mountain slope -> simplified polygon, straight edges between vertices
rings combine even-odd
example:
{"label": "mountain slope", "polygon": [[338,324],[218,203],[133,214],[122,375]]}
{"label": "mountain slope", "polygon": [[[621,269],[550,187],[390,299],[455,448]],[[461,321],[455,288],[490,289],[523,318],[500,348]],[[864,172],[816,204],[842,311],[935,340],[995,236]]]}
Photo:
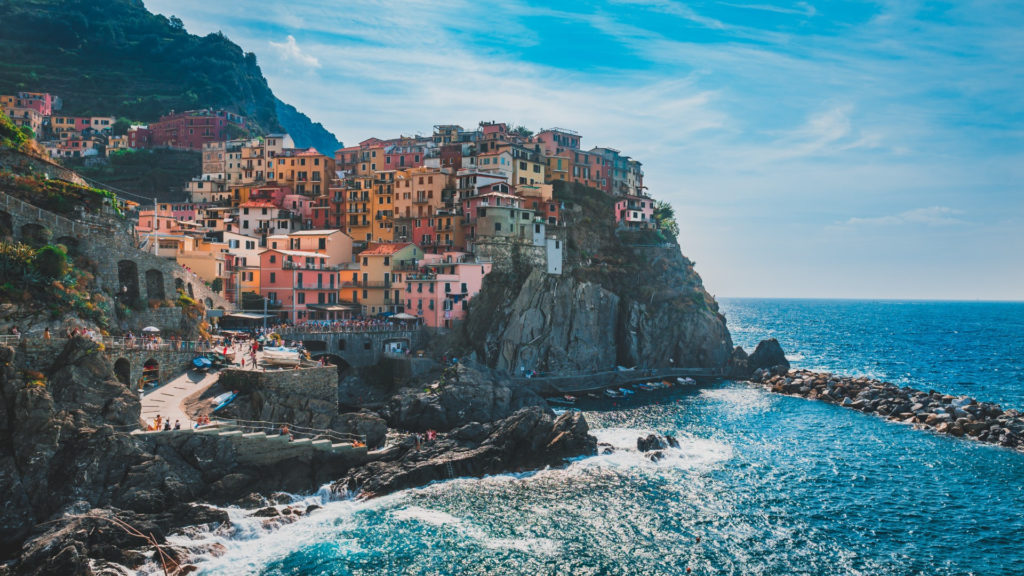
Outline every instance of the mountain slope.
{"label": "mountain slope", "polygon": [[331,155],[344,145],[330,132],[319,123],[314,123],[304,114],[300,112],[293,106],[285,103],[276,98],[276,110],[279,120],[285,131],[292,136],[296,147],[301,148],[313,147],[323,154]]}
{"label": "mountain slope", "polygon": [[278,119],[279,104],[263,76],[254,53],[247,53],[219,32],[201,37],[187,33],[179,20],[150,13],[140,0],[107,0],[101,3],[90,0],[0,0],[0,93],[6,94],[21,90],[50,92],[63,98],[65,114],[117,116],[144,122],[153,121],[169,111],[208,107],[227,107],[247,116],[261,132],[293,131],[326,146],[332,136],[299,112],[289,113],[286,124]]}

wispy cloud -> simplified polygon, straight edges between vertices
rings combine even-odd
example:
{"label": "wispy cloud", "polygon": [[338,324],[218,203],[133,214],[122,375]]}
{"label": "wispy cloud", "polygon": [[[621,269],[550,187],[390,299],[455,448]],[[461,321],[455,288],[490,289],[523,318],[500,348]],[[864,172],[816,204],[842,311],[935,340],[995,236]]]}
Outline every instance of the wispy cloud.
{"label": "wispy cloud", "polygon": [[316,57],[306,53],[300,48],[294,36],[288,34],[286,42],[279,43],[277,42],[268,42],[274,48],[282,59],[293,62],[302,66],[310,68],[320,68],[321,64]]}
{"label": "wispy cloud", "polygon": [[[853,277],[858,267],[877,263],[878,248],[858,253],[853,238],[886,237],[886,242],[910,244],[928,234],[928,247],[957,253],[965,260],[984,262],[1024,237],[998,240],[1023,220],[1024,101],[1017,96],[1024,81],[1024,16],[1010,3],[966,2],[928,8],[898,1],[825,3],[730,0],[731,4],[664,0],[600,0],[584,3],[544,3],[537,0],[508,0],[497,4],[458,0],[346,0],[343,10],[329,0],[252,0],[242,16],[235,5],[201,0],[145,0],[148,7],[181,16],[191,32],[223,31],[247,50],[256,50],[273,91],[351,143],[373,136],[428,133],[435,122],[473,126],[479,120],[509,121],[535,128],[559,124],[582,132],[585,146],[610,145],[644,162],[645,182],[653,193],[677,204],[685,251],[700,261],[708,283],[719,293],[750,293],[741,283],[760,270],[765,277],[797,278],[765,267],[779,250],[800,253],[809,261],[828,262],[827,278]],[[924,268],[918,258],[913,281],[942,277],[944,270]],[[988,282],[971,282],[975,286],[1010,287],[992,272]],[[781,285],[765,295],[802,295]],[[758,223],[772,223],[769,241]],[[310,87],[310,71],[315,69],[317,85]],[[829,233],[842,240],[829,245]]]}
{"label": "wispy cloud", "polygon": [[924,208],[909,210],[896,215],[890,215],[864,218],[854,217],[847,220],[845,224],[849,226],[891,226],[917,224],[932,226],[944,226],[965,224],[966,220],[956,217],[965,213],[961,210],[943,206],[933,206]]}

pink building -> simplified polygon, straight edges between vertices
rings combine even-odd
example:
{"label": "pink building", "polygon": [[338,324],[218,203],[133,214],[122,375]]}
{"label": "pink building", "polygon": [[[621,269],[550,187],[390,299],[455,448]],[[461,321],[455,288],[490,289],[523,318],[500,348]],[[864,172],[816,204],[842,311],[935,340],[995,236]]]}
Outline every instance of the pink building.
{"label": "pink building", "polygon": [[615,221],[617,225],[629,228],[651,228],[655,226],[653,215],[654,211],[654,199],[645,196],[625,195],[617,199],[615,205]]}
{"label": "pink building", "polygon": [[282,318],[293,323],[308,320],[337,320],[348,314],[339,303],[342,263],[332,262],[329,255],[310,251],[269,249],[260,253],[260,281],[259,286],[260,294],[270,301],[270,306],[279,310]]}
{"label": "pink building", "polygon": [[450,328],[455,322],[465,319],[470,301],[481,290],[483,279],[491,270],[491,263],[478,263],[472,260],[472,256],[461,252],[445,252],[438,254],[425,254],[419,262],[419,272],[406,274],[405,311],[420,318],[425,326],[437,328]]}

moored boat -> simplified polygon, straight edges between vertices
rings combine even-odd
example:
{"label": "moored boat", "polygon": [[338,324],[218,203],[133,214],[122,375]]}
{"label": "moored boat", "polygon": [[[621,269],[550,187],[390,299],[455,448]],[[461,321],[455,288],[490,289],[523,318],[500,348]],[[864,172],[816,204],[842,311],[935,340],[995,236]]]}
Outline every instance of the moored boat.
{"label": "moored boat", "polygon": [[262,360],[264,364],[276,366],[296,366],[300,363],[301,359],[300,353],[297,349],[284,347],[264,347]]}
{"label": "moored boat", "polygon": [[680,385],[687,386],[695,386],[697,381],[692,378],[688,377],[680,377],[676,379]]}
{"label": "moored boat", "polygon": [[620,390],[614,389],[608,389],[604,391],[605,395],[611,398],[621,398],[625,396]]}

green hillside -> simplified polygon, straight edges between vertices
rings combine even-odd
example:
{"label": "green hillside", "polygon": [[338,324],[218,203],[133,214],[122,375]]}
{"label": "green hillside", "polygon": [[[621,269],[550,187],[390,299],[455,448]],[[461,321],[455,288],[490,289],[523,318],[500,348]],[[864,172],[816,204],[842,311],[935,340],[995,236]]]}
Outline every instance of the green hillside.
{"label": "green hillside", "polygon": [[0,0],[0,94],[23,90],[49,92],[63,97],[65,113],[75,115],[109,115],[148,123],[167,111],[209,107],[226,107],[249,117],[263,132],[287,131],[296,134],[296,146],[336,141],[333,135],[295,110],[283,123],[278,115],[278,103],[261,72],[255,54],[246,52],[220,33],[200,37],[188,33],[179,20],[150,13],[140,0]]}

